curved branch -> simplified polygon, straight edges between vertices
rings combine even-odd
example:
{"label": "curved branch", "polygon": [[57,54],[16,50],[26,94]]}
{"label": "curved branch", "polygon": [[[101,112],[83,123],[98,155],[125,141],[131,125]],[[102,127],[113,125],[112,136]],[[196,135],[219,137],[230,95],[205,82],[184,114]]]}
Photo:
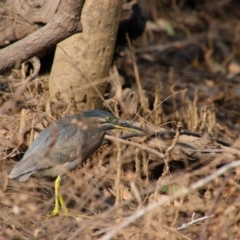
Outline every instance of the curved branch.
{"label": "curved branch", "polygon": [[83,8],[84,0],[65,0],[61,2],[58,12],[54,16],[49,22],[48,24],[21,40],[5,48],[0,51],[0,73],[1,73],[12,67],[17,61],[21,63],[31,58],[36,55],[42,51],[52,47],[61,41],[72,35],[76,33],[82,32],[82,26],[80,22],[80,18],[82,9]]}

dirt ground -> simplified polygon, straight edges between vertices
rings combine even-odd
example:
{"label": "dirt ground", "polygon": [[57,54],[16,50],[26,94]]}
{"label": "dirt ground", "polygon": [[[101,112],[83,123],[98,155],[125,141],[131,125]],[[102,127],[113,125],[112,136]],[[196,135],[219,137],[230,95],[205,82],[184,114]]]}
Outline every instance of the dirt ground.
{"label": "dirt ground", "polygon": [[[117,84],[110,81],[109,90],[105,97],[107,103],[115,110],[121,110],[115,115],[128,111],[128,120],[148,131],[148,136],[130,136],[125,132],[111,131],[103,145],[83,166],[63,178],[61,190],[70,212],[73,216],[65,216],[61,215],[48,219],[44,216],[53,209],[54,197],[53,181],[32,178],[29,182],[23,183],[7,178],[11,169],[22,157],[27,148],[37,134],[53,121],[54,117],[59,118],[64,116],[48,116],[45,103],[49,73],[50,56],[46,56],[41,63],[43,67],[38,78],[31,82],[21,98],[16,103],[15,111],[8,115],[0,114],[0,239],[102,239],[202,239],[240,239],[240,149],[239,145],[240,119],[240,5],[240,1],[166,1],[148,0],[149,17],[144,34],[134,42],[133,46],[118,47],[118,53],[116,59],[115,81],[117,76]],[[0,77],[0,103],[1,107],[21,87],[24,77],[22,68]],[[117,87],[121,89],[121,104],[117,95]],[[121,141],[112,138],[121,135]]]}

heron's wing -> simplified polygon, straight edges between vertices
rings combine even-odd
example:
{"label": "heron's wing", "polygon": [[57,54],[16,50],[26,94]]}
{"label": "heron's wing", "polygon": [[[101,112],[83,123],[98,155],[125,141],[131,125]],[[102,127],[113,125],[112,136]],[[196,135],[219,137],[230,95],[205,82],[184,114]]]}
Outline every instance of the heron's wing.
{"label": "heron's wing", "polygon": [[[56,124],[51,125],[42,131],[33,142],[26,152],[24,156],[14,167],[9,175],[9,178],[16,178],[22,175],[32,173],[39,170],[49,168],[57,164],[62,164],[61,158],[62,154],[73,145],[69,139],[75,139],[76,134],[80,134],[79,133],[77,124],[71,124],[72,117],[67,117],[56,122]],[[74,158],[76,158],[76,154],[69,155],[68,161],[70,161]]]}

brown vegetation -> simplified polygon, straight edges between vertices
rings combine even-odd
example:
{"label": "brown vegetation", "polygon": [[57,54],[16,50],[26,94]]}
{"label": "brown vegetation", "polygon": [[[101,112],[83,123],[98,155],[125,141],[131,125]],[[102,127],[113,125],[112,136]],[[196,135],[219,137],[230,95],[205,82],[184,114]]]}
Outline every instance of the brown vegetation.
{"label": "brown vegetation", "polygon": [[166,1],[151,0],[148,6],[151,18],[143,35],[132,45],[128,40],[128,45],[116,60],[109,79],[100,79],[99,81],[109,81],[109,92],[105,94],[104,108],[113,110],[115,114],[128,119],[148,130],[149,135],[138,137],[111,131],[111,136],[106,136],[106,141],[99,151],[80,168],[66,176],[61,190],[71,212],[80,216],[76,218],[60,216],[45,220],[45,214],[52,209],[54,195],[53,190],[53,183],[42,179],[32,179],[26,183],[9,180],[7,176],[13,166],[20,158],[37,133],[57,118],[68,115],[71,109],[77,106],[73,101],[60,115],[57,109],[47,104],[49,74],[42,73],[34,80],[28,76],[30,65],[22,65],[21,71],[15,70],[9,75],[0,77],[0,105],[6,106],[10,101],[11,111],[4,112],[2,107],[0,134],[0,191],[0,239],[188,239],[239,239],[240,209],[240,176],[239,123],[240,117],[239,84],[240,62],[239,43],[239,20],[240,5],[234,1]]}

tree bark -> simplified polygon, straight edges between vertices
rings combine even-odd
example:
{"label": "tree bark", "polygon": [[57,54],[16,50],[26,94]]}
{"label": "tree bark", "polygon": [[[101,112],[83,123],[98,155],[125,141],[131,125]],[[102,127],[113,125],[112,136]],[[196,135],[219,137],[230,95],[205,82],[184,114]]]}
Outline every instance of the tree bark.
{"label": "tree bark", "polygon": [[31,1],[14,0],[8,0],[4,1],[0,1],[0,48],[8,46],[11,42],[15,42],[25,37],[40,28],[43,24],[47,24],[58,10],[61,0],[46,1],[38,0],[34,0],[31,5]]}
{"label": "tree bark", "polygon": [[1,73],[12,67],[17,61],[21,63],[35,56],[42,51],[54,46],[59,42],[72,35],[78,33],[82,31],[82,26],[80,22],[81,11],[85,0],[65,0],[61,2],[58,12],[54,16],[47,25],[36,31],[30,35],[23,39],[5,48],[0,51],[0,73]]}
{"label": "tree bark", "polygon": [[102,79],[108,77],[112,61],[118,27],[120,19],[123,1],[121,0],[87,0],[84,5],[81,18],[83,26],[83,33],[72,36],[59,44],[56,50],[53,66],[51,71],[49,84],[50,96],[52,103],[59,103],[60,100],[67,104],[71,103],[73,99],[77,106],[78,110],[83,110],[95,108],[101,108],[103,103],[102,97],[105,92],[107,82],[96,85],[95,83]]}

